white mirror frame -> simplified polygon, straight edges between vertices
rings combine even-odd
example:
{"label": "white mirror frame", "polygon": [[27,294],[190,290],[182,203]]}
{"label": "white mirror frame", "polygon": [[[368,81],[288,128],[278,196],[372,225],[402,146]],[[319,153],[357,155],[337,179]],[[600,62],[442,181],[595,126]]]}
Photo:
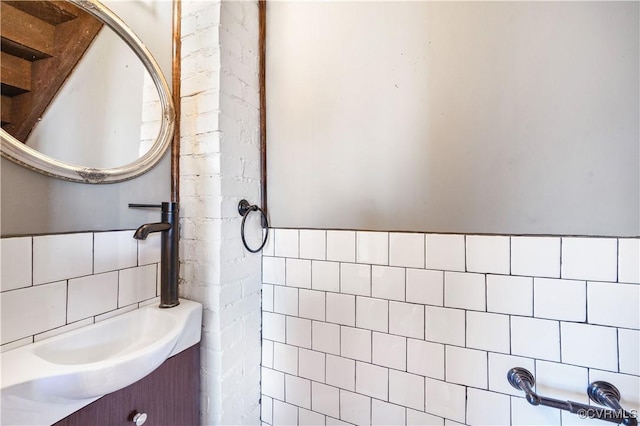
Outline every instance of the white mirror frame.
{"label": "white mirror frame", "polygon": [[30,169],[46,175],[70,181],[85,183],[114,183],[134,178],[146,172],[160,160],[169,146],[173,137],[175,121],[175,112],[170,90],[167,82],[154,58],[138,37],[133,32],[120,18],[97,0],[67,0],[94,16],[116,32],[121,39],[131,48],[142,62],[149,73],[158,91],[162,113],[162,119],[159,133],[155,142],[146,154],[135,161],[124,166],[113,168],[94,168],[80,166],[60,161],[43,154],[27,146],[9,134],[4,130],[0,128],[0,150],[2,156],[14,162]]}

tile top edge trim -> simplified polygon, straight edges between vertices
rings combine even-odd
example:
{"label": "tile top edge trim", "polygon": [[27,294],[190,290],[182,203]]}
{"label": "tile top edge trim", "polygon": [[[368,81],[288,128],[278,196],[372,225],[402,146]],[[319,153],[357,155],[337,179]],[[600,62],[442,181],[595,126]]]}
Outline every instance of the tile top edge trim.
{"label": "tile top edge trim", "polygon": [[592,238],[633,239],[639,239],[640,235],[623,235],[601,234],[541,234],[499,233],[486,233],[464,232],[436,231],[397,230],[366,229],[334,228],[280,227],[270,227],[271,230],[287,230],[310,231],[334,231],[357,232],[369,232],[386,233],[409,234],[442,235],[482,236],[511,237],[569,238]]}

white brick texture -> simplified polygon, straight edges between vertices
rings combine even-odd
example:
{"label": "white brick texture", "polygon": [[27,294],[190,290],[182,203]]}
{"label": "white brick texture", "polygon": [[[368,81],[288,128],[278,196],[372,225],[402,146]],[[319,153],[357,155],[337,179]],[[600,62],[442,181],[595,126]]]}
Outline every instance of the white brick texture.
{"label": "white brick texture", "polygon": [[[181,252],[180,295],[203,303],[204,309],[201,367],[201,424],[258,424],[260,415],[260,335],[262,266],[261,257],[243,249],[239,232],[241,218],[235,209],[240,198],[260,204],[260,184],[258,45],[258,4],[252,1],[182,1],[181,159]],[[287,279],[284,260],[264,258],[265,279],[275,286],[269,292],[276,313],[264,317],[266,334],[283,345],[289,338],[287,315],[298,314],[298,289],[280,288]],[[275,400],[269,410],[264,410],[273,420],[289,417],[291,407],[297,413],[295,406],[284,403],[285,383],[302,390],[304,385],[301,379],[263,368],[263,387]],[[258,240],[262,233],[255,221],[247,227],[247,239]],[[299,394],[292,402],[310,407],[310,395]],[[281,364],[278,354],[287,353],[274,348],[273,365]]]}

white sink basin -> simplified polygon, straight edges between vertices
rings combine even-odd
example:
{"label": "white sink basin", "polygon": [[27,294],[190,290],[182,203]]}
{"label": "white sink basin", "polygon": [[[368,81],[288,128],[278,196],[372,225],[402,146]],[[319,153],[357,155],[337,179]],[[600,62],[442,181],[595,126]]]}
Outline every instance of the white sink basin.
{"label": "white sink basin", "polygon": [[143,378],[162,364],[165,360],[200,341],[202,317],[202,304],[182,299],[179,306],[163,310],[156,306],[145,307],[78,329],[3,353],[1,357],[1,388],[2,424],[14,425],[29,424],[51,424],[104,395],[125,387]]}

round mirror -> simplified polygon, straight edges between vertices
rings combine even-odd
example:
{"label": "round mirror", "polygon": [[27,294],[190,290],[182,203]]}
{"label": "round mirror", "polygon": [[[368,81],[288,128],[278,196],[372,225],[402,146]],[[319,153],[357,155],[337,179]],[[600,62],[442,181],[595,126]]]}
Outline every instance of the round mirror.
{"label": "round mirror", "polygon": [[[174,110],[168,85],[156,61],[138,38],[113,12],[96,0],[42,1],[16,1],[2,0],[2,54],[3,58],[1,156],[42,173],[68,180],[89,183],[111,183],[133,178],[147,171],[161,159],[173,136]],[[14,29],[8,22],[17,22]]]}

